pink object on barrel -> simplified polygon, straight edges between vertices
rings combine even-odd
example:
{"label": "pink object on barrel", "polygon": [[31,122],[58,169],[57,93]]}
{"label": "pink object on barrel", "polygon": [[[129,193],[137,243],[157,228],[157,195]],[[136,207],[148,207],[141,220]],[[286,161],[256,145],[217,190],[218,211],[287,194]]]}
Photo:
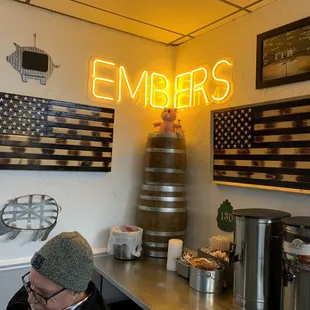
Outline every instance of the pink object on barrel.
{"label": "pink object on barrel", "polygon": [[177,109],[167,108],[165,108],[161,114],[162,122],[159,122],[153,123],[154,127],[160,127],[158,132],[161,133],[175,133],[178,128],[179,130],[182,126],[180,124],[176,124],[174,123],[177,117]]}

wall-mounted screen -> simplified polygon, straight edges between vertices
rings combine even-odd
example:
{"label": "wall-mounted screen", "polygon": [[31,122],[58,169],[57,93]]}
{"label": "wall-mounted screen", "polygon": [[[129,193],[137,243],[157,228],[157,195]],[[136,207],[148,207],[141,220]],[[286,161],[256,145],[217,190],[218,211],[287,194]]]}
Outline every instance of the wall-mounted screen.
{"label": "wall-mounted screen", "polygon": [[48,55],[37,53],[29,51],[23,51],[22,62],[22,67],[25,69],[39,71],[43,72],[47,72],[48,70]]}

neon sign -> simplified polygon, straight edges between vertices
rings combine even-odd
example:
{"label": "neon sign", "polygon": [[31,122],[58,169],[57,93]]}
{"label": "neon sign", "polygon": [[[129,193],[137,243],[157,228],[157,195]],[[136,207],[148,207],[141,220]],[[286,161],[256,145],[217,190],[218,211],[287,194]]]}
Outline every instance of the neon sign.
{"label": "neon sign", "polygon": [[160,73],[144,71],[140,73],[139,79],[134,82],[128,76],[128,72],[123,65],[116,65],[114,62],[98,58],[91,59],[89,86],[89,92],[92,100],[101,101],[110,101],[119,103],[128,98],[138,100],[145,105],[149,105],[155,108],[164,108],[172,105],[176,108],[182,109],[195,106],[202,103],[206,104],[215,103],[224,103],[232,96],[233,90],[233,83],[231,77],[231,71],[232,63],[224,59],[217,62],[212,68],[201,67],[176,75],[173,83],[164,75]]}

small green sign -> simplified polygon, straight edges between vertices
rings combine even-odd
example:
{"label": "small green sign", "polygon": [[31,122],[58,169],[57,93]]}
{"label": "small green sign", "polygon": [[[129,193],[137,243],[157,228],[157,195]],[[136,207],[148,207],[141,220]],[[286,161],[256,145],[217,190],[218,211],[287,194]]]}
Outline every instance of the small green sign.
{"label": "small green sign", "polygon": [[217,220],[218,226],[222,231],[229,232],[233,232],[233,213],[232,215],[233,208],[230,202],[226,199],[221,205],[218,210]]}

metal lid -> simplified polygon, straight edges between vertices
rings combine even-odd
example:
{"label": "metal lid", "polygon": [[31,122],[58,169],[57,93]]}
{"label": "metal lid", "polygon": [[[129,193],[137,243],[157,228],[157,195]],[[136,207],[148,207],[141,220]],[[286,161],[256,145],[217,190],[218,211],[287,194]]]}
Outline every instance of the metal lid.
{"label": "metal lid", "polygon": [[283,211],[268,209],[264,209],[254,208],[252,209],[243,209],[233,210],[232,214],[237,217],[253,218],[258,219],[263,219],[274,220],[286,218],[291,216],[291,214]]}
{"label": "metal lid", "polygon": [[284,224],[291,226],[305,228],[310,228],[310,217],[304,216],[296,216],[298,217],[293,217],[285,219],[282,220]]}

